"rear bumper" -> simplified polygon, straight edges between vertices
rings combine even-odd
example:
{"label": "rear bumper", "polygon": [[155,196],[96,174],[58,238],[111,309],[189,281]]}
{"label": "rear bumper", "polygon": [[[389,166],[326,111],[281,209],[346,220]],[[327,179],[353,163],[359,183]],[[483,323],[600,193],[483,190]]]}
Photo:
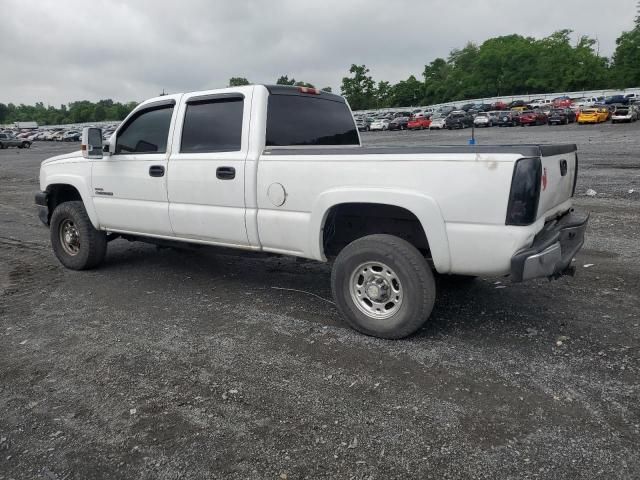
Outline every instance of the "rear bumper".
{"label": "rear bumper", "polygon": [[49,224],[48,196],[47,192],[38,192],[35,196],[35,203],[37,207],[38,211],[38,216],[42,223],[48,226]]}
{"label": "rear bumper", "polygon": [[516,253],[511,260],[511,278],[514,283],[542,277],[555,278],[568,274],[573,274],[575,269],[570,265],[573,259],[584,243],[584,237],[589,215],[576,212],[572,210],[560,218],[549,222],[535,238],[531,246]]}

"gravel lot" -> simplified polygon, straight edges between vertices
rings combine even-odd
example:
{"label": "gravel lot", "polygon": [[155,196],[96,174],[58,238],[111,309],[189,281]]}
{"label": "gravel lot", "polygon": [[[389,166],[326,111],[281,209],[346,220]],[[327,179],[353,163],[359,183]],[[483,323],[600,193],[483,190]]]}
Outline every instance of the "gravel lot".
{"label": "gravel lot", "polygon": [[[33,205],[40,160],[79,146],[37,142],[31,150],[0,150],[0,479],[187,479],[198,478],[289,479],[307,478],[356,479],[426,478],[441,479],[640,479],[640,123],[625,125],[541,127],[479,130],[476,135],[481,143],[578,143],[581,162],[577,206],[592,212],[586,245],[577,259],[577,277],[515,285],[482,278],[465,288],[443,284],[430,322],[418,335],[402,341],[384,341],[363,336],[343,326],[330,300],[329,267],[290,259],[212,249],[181,251],[119,240],[110,244],[106,265],[92,272],[65,271],[50,251],[47,229],[38,222]],[[386,132],[362,135],[366,144],[463,144],[471,132]],[[588,188],[597,191],[595,198],[584,195]],[[286,289],[314,292],[318,297]]]}

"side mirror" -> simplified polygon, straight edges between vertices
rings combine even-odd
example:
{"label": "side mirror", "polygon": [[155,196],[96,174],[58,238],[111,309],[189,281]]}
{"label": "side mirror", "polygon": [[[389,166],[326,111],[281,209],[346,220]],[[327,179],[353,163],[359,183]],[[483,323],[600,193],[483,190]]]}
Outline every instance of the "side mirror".
{"label": "side mirror", "polygon": [[94,127],[84,127],[82,134],[81,150],[84,158],[91,159],[98,159],[103,158],[103,152],[102,129]]}

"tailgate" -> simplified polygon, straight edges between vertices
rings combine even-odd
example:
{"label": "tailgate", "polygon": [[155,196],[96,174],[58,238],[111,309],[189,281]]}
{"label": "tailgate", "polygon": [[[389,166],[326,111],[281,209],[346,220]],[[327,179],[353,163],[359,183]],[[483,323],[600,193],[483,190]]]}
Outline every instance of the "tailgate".
{"label": "tailgate", "polygon": [[554,213],[558,206],[564,203],[573,196],[578,167],[577,148],[575,145],[560,145],[556,146],[551,145],[540,147],[540,155],[542,166],[542,175],[540,193],[540,197],[538,207],[538,218],[546,217]]}

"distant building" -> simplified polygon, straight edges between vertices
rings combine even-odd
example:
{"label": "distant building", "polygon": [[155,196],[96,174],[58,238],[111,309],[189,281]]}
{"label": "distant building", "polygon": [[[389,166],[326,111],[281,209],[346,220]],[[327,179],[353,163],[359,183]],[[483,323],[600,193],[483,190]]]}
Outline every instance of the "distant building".
{"label": "distant building", "polygon": [[33,121],[34,122],[15,122],[14,125],[16,128],[25,129],[37,129],[38,127],[38,123]]}

